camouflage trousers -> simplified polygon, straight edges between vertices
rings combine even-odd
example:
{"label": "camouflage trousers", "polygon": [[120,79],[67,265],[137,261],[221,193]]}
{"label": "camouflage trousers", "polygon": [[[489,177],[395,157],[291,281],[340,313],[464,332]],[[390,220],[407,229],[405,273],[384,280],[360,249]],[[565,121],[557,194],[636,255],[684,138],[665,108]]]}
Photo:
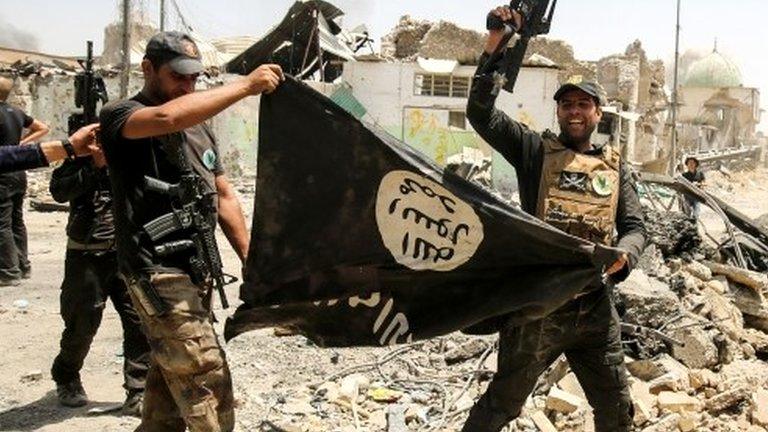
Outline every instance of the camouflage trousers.
{"label": "camouflage trousers", "polygon": [[146,381],[141,423],[136,432],[181,432],[188,428],[193,432],[228,432],[234,429],[234,404],[231,378],[225,356],[213,327],[207,290],[192,283],[188,275],[164,273],[151,275],[150,283],[169,310],[160,316],[138,283],[128,279],[129,293],[139,315],[151,348],[151,362]]}
{"label": "camouflage trousers", "polygon": [[519,416],[527,398],[534,388],[541,373],[561,355],[565,354],[571,368],[581,385],[590,404],[594,410],[595,432],[628,432],[631,427],[633,408],[628,387],[627,375],[621,343],[619,318],[606,288],[601,288],[573,300],[543,319],[522,325],[509,324],[502,328],[499,339],[498,370],[485,393],[473,408],[463,428],[463,432],[493,432],[501,430],[507,423]]}

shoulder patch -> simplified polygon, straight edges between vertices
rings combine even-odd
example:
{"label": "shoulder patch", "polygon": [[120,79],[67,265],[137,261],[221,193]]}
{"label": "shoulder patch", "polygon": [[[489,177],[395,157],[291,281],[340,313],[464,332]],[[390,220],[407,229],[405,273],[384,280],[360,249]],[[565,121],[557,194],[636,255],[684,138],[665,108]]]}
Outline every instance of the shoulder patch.
{"label": "shoulder patch", "polygon": [[207,149],[202,156],[202,161],[206,168],[210,170],[214,169],[216,165],[217,157],[216,153],[211,149]]}

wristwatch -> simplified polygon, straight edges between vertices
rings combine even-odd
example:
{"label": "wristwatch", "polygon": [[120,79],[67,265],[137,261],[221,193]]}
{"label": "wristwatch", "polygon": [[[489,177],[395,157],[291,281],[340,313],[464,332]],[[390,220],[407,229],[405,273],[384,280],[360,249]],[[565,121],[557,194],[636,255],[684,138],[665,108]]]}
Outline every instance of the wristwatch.
{"label": "wristwatch", "polygon": [[65,138],[66,139],[61,140],[62,146],[66,152],[67,153],[68,159],[73,160],[77,157],[73,146],[69,140]]}

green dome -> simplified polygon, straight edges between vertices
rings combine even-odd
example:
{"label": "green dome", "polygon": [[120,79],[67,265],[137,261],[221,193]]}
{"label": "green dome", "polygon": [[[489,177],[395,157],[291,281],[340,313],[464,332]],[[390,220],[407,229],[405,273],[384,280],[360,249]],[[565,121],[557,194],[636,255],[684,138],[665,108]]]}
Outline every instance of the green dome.
{"label": "green dome", "polygon": [[715,50],[707,56],[693,63],[688,70],[683,85],[685,87],[700,87],[711,88],[738,87],[742,86],[742,79],[740,70],[736,64],[728,58]]}

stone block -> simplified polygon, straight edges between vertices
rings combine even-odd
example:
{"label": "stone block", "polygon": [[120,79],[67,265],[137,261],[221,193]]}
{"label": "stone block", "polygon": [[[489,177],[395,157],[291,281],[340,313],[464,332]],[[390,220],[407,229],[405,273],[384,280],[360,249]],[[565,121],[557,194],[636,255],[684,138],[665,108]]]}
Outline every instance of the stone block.
{"label": "stone block", "polygon": [[662,391],[658,396],[657,402],[660,409],[664,410],[664,409],[681,414],[697,412],[701,410],[701,404],[699,400],[683,392]]}
{"label": "stone block", "polygon": [[545,414],[541,411],[536,411],[531,415],[531,419],[539,430],[541,432],[557,432],[557,430]]}
{"label": "stone block", "polygon": [[559,389],[557,387],[553,387],[548,394],[546,401],[546,408],[558,412],[567,414],[575,411],[585,402],[582,398]]}
{"label": "stone block", "polygon": [[712,271],[706,266],[696,261],[692,261],[684,266],[684,270],[693,276],[702,281],[707,282],[712,279]]}
{"label": "stone block", "polygon": [[752,423],[764,427],[768,427],[768,390],[764,389],[759,389],[754,393],[752,395],[752,406],[750,412]]}

